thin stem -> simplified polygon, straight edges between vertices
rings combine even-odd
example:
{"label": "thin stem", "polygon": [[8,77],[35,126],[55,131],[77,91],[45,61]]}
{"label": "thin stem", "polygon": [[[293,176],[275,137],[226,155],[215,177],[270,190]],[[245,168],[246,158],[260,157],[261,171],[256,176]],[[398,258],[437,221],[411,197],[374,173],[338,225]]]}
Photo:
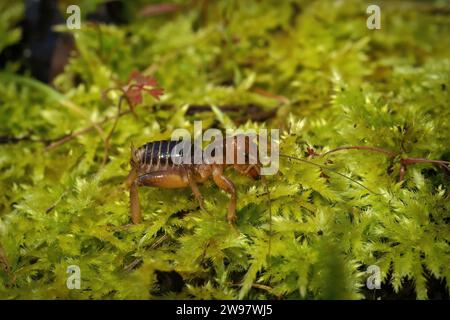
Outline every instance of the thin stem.
{"label": "thin stem", "polygon": [[407,158],[401,160],[403,164],[407,165],[419,163],[429,163],[443,166],[444,167],[449,170],[450,170],[446,165],[449,165],[450,163],[449,161],[437,160],[431,160],[424,158]]}
{"label": "thin stem", "polygon": [[[450,171],[449,165],[450,163],[449,161],[437,160],[432,160],[424,158],[412,158],[408,157],[400,160],[400,164],[399,181],[403,181],[407,170],[407,166],[409,165],[421,163],[427,163],[436,165],[448,171]],[[366,150],[381,153],[386,155],[392,158],[400,154],[388,150],[376,147],[364,146],[350,146],[348,147],[340,147],[329,151],[323,154],[322,156],[338,151],[343,150]]]}
{"label": "thin stem", "polygon": [[268,183],[265,177],[266,176],[262,176],[262,181],[266,190],[267,196],[268,196],[269,212],[269,233],[268,252],[268,263],[270,266],[271,258],[271,249],[272,229],[272,213],[271,202],[270,191]]}
{"label": "thin stem", "polygon": [[364,146],[350,146],[346,147],[339,147],[331,150],[321,155],[323,156],[328,155],[328,154],[343,150],[366,150],[374,152],[382,153],[391,157],[395,157],[397,154],[397,153],[384,149],[376,147]]}
{"label": "thin stem", "polygon": [[105,153],[102,162],[102,167],[105,165],[108,159],[110,146],[110,140],[115,130],[121,115],[121,105],[124,98],[123,94],[119,99],[118,105],[118,109],[116,117],[114,117],[114,122],[112,127],[105,139],[104,141],[104,145]]}
{"label": "thin stem", "polygon": [[[92,125],[68,135],[62,137],[55,140],[49,145],[46,148],[47,151],[56,147],[81,135],[91,131],[95,129],[94,125]],[[107,117],[103,120],[99,122],[95,123],[100,126],[112,120],[115,120],[117,116],[113,116],[115,117]],[[131,112],[130,110],[127,110],[120,113],[120,117],[127,114]]]}

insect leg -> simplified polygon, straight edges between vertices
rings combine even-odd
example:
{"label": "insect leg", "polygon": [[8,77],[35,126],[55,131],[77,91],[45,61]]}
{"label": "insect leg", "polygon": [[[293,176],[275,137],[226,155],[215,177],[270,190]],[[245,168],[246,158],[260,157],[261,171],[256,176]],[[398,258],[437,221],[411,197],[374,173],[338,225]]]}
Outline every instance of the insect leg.
{"label": "insect leg", "polygon": [[188,172],[188,178],[189,184],[195,197],[199,203],[201,209],[207,212],[204,205],[204,200],[202,195],[199,190],[198,186],[191,172]]}
{"label": "insect leg", "polygon": [[223,171],[222,167],[215,166],[212,173],[213,175],[213,179],[215,183],[218,187],[231,195],[230,203],[228,209],[227,221],[228,221],[230,225],[234,225],[237,219],[236,212],[236,192],[234,184],[226,177],[223,175]]}
{"label": "insect leg", "polygon": [[126,188],[130,188],[131,186],[134,182],[138,176],[136,169],[132,168],[129,173],[125,181],[122,186]]}
{"label": "insect leg", "polygon": [[137,172],[133,167],[123,185],[125,188],[129,188],[130,206],[130,212],[131,218],[133,223],[136,224],[140,223],[141,217],[139,199],[137,180],[138,174]]}
{"label": "insect leg", "polygon": [[131,184],[130,191],[130,204],[131,218],[133,223],[136,224],[140,223],[141,219],[140,205],[139,200],[138,187],[136,181]]}

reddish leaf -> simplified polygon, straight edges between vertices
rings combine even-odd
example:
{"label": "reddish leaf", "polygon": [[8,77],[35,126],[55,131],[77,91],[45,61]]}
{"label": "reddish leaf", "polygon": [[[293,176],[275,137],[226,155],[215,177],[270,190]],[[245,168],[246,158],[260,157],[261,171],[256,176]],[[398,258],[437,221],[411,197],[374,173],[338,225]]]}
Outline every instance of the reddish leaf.
{"label": "reddish leaf", "polygon": [[141,89],[140,89],[136,87],[132,87],[126,91],[126,95],[130,103],[134,106],[142,102],[142,96]]}
{"label": "reddish leaf", "polygon": [[156,89],[145,90],[148,92],[156,99],[159,100],[162,95],[164,94],[164,90],[161,88],[154,88]]}
{"label": "reddish leaf", "polygon": [[156,79],[152,77],[143,75],[142,73],[137,70],[133,70],[129,75],[128,84],[124,88],[124,92],[128,100],[132,107],[133,107],[142,102],[143,98],[142,95],[144,91],[152,95],[155,99],[159,100],[164,91],[162,88],[158,88],[158,84]]}
{"label": "reddish leaf", "polygon": [[144,76],[143,74],[136,70],[133,70],[130,75],[128,83],[130,84],[133,80],[139,85],[144,85],[156,87],[158,84],[156,79],[148,76]]}

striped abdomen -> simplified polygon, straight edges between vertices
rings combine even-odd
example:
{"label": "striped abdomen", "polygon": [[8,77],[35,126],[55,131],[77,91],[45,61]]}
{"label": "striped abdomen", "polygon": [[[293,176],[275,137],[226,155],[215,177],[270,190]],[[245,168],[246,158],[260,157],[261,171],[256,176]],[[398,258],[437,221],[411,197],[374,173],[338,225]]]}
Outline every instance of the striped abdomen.
{"label": "striped abdomen", "polygon": [[[135,163],[141,171],[146,172],[156,171],[172,167],[176,165],[173,161],[179,164],[182,163],[183,155],[182,145],[179,145],[175,150],[175,148],[181,141],[163,140],[165,141],[156,141],[148,143],[140,147],[134,152],[133,159]],[[187,147],[191,150],[192,144]]]}

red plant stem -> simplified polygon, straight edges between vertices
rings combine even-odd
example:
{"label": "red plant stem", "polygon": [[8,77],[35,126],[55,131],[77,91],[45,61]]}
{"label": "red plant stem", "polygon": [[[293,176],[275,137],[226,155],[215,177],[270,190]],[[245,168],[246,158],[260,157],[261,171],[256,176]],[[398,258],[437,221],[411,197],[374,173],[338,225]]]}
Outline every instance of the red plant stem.
{"label": "red plant stem", "polygon": [[450,163],[450,162],[441,160],[431,160],[424,158],[405,158],[407,159],[402,159],[401,162],[406,165],[420,163],[429,163],[433,164],[442,165],[448,169],[450,169],[444,165],[449,165]]}
{"label": "red plant stem", "polygon": [[[406,173],[407,167],[409,165],[421,163],[428,163],[436,165],[450,172],[450,162],[441,160],[432,160],[424,158],[412,158],[408,157],[400,160],[400,164],[399,181],[403,180]],[[350,146],[348,147],[340,147],[329,151],[323,154],[322,156],[338,151],[345,150],[366,150],[381,153],[386,155],[392,158],[400,154],[388,150],[376,147],[364,146]]]}

